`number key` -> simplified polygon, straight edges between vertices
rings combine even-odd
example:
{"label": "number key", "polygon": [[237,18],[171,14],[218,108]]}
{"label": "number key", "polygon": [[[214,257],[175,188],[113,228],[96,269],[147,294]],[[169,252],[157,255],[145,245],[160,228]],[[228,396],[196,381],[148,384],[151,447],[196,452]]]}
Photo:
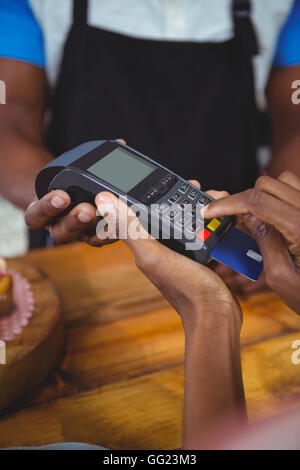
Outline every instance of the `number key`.
{"label": "number key", "polygon": [[173,203],[177,202],[180,197],[180,194],[176,193],[174,194],[169,198],[169,202]]}
{"label": "number key", "polygon": [[198,191],[196,189],[192,189],[189,194],[188,197],[193,200],[197,197]]}

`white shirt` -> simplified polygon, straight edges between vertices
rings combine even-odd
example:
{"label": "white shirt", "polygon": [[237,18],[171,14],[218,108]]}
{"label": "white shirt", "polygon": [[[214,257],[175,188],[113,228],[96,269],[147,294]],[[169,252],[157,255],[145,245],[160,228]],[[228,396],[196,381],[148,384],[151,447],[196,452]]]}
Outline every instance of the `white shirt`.
{"label": "white shirt", "polygon": [[[89,0],[88,23],[93,26],[135,37],[163,40],[197,41],[201,42],[214,41],[218,42],[230,39],[233,35],[233,26],[231,10],[233,0]],[[265,103],[264,91],[272,62],[278,34],[291,8],[293,0],[252,0],[252,18],[256,31],[260,48],[260,55],[254,60],[256,83],[257,101],[263,107]],[[72,23],[72,16],[73,0],[29,0],[30,4],[43,31],[49,81],[54,84],[57,76],[67,35]]]}

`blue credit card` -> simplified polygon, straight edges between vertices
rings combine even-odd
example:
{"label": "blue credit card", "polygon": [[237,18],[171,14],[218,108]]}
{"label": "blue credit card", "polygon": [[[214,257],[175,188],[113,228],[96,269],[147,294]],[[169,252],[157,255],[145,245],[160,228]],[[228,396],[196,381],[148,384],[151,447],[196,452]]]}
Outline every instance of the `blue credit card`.
{"label": "blue credit card", "polygon": [[253,238],[233,226],[227,232],[210,252],[210,256],[215,260],[224,264],[253,281],[257,280],[263,268],[263,262],[262,257],[256,242]]}

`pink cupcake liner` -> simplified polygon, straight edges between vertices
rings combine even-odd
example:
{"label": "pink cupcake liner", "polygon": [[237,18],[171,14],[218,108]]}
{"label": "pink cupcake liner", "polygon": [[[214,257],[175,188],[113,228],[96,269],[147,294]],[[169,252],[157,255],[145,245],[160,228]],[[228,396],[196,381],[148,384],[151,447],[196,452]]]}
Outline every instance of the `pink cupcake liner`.
{"label": "pink cupcake liner", "polygon": [[[10,270],[5,271],[12,276],[13,286],[13,298],[15,306],[11,313],[0,318],[0,340],[7,342],[12,341],[16,335],[22,333],[23,327],[28,324],[29,320],[32,316],[34,308],[34,298],[29,282],[19,273]],[[0,270],[0,274],[5,274],[5,272]]]}

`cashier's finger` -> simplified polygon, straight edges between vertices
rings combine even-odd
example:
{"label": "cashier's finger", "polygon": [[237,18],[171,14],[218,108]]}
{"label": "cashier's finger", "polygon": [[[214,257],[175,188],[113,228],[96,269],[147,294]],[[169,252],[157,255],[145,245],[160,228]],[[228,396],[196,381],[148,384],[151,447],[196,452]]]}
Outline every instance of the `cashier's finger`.
{"label": "cashier's finger", "polygon": [[71,201],[69,196],[66,192],[59,190],[55,190],[45,195],[42,199],[38,200],[34,200],[28,207],[25,213],[25,221],[28,227],[32,230],[40,229],[50,225],[53,219],[60,215],[60,213],[66,209],[69,205]]}
{"label": "cashier's finger", "polygon": [[192,180],[188,180],[188,182],[199,189],[201,188],[201,185],[198,180],[190,179]]}
{"label": "cashier's finger", "polygon": [[73,208],[71,212],[60,219],[53,225],[50,225],[50,234],[52,239],[55,244],[63,244],[82,239],[83,235],[88,232],[90,227],[95,231],[95,221],[97,221],[96,208],[90,204],[86,203],[82,203]]}

